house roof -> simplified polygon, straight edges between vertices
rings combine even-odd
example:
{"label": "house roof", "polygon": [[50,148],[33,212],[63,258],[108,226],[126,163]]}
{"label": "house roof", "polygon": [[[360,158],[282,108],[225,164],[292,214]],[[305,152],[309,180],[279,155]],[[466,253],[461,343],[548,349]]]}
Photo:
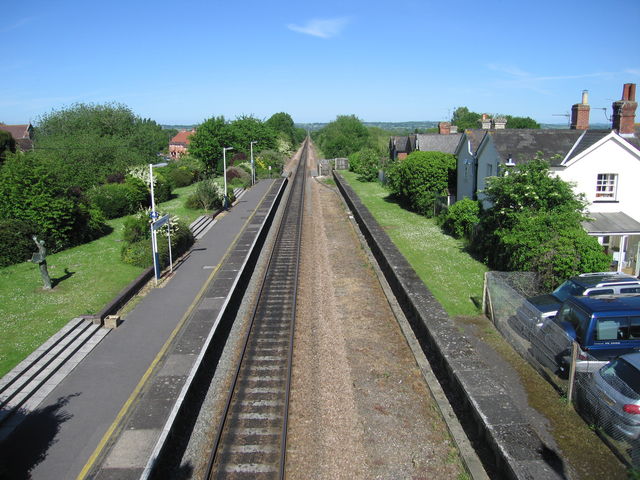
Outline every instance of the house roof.
{"label": "house roof", "polygon": [[502,130],[487,130],[487,134],[492,138],[493,143],[501,158],[505,161],[511,156],[515,164],[526,162],[536,157],[538,152],[554,166],[559,165],[569,152],[584,132],[580,130],[546,129],[506,129]]}
{"label": "house roof", "polygon": [[15,140],[22,139],[30,139],[30,131],[31,124],[12,125],[8,125],[0,124],[0,129],[3,130],[8,131],[12,136]]}
{"label": "house roof", "polygon": [[469,141],[472,153],[475,154],[477,151],[480,145],[488,130],[484,129],[467,129],[464,133]]}
{"label": "house roof", "polygon": [[170,141],[170,144],[182,144],[187,145],[190,143],[189,136],[193,134],[195,132],[193,131],[181,131],[173,137]]}
{"label": "house roof", "polygon": [[434,133],[435,134],[418,134],[416,141],[416,149],[420,151],[434,151],[452,154],[454,153],[460,141],[462,134],[452,134],[446,135]]}
{"label": "house roof", "polygon": [[609,212],[605,213],[591,213],[589,214],[593,221],[582,222],[583,227],[589,234],[594,235],[629,234],[640,234],[640,223],[623,212]]}
{"label": "house roof", "polygon": [[410,153],[410,138],[407,136],[391,136],[390,141],[391,145],[394,147],[396,152],[401,153]]}
{"label": "house roof", "polygon": [[611,133],[611,130],[585,130],[584,135],[579,138],[578,142],[568,158],[567,157],[567,161],[577,156],[581,153],[586,150]]}

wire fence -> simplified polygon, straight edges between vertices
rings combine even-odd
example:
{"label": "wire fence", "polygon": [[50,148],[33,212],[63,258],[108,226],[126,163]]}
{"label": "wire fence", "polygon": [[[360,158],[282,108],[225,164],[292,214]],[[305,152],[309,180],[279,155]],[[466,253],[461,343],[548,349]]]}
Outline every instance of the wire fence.
{"label": "wire fence", "polygon": [[624,461],[636,468],[640,467],[640,387],[637,370],[621,359],[608,362],[599,360],[582,351],[579,347],[552,318],[546,318],[526,299],[541,293],[536,274],[531,272],[488,272],[485,277],[484,307],[496,327],[513,348],[546,378],[555,388],[572,401],[577,411],[615,453]]}

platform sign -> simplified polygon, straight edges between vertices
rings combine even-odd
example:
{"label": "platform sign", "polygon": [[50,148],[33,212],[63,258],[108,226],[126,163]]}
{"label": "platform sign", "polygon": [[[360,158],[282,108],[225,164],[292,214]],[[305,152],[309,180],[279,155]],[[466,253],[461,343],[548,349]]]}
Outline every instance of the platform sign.
{"label": "platform sign", "polygon": [[166,224],[169,220],[169,214],[167,214],[152,223],[152,228],[153,230],[157,230]]}

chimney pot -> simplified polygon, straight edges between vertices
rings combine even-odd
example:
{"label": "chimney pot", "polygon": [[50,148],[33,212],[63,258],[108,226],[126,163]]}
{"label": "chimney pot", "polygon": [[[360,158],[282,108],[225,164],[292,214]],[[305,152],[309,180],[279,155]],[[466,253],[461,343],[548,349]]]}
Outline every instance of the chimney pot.
{"label": "chimney pot", "polygon": [[438,126],[439,134],[444,135],[449,135],[451,132],[451,126],[450,122],[439,122]]}
{"label": "chimney pot", "polygon": [[582,102],[578,104],[573,104],[571,111],[571,118],[570,129],[579,130],[587,130],[589,127],[589,123],[590,107],[588,104],[588,90],[582,90]]}

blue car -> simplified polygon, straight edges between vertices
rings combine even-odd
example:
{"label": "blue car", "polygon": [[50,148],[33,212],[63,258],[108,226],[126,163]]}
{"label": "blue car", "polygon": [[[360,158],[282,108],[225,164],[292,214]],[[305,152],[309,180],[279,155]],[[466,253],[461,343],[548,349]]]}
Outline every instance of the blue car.
{"label": "blue car", "polygon": [[562,376],[566,375],[569,369],[572,343],[577,342],[579,346],[578,362],[576,366],[578,372],[592,372],[618,356],[640,350],[640,295],[590,296],[569,297],[565,300],[555,317],[547,320],[531,339],[533,355],[544,365]]}

